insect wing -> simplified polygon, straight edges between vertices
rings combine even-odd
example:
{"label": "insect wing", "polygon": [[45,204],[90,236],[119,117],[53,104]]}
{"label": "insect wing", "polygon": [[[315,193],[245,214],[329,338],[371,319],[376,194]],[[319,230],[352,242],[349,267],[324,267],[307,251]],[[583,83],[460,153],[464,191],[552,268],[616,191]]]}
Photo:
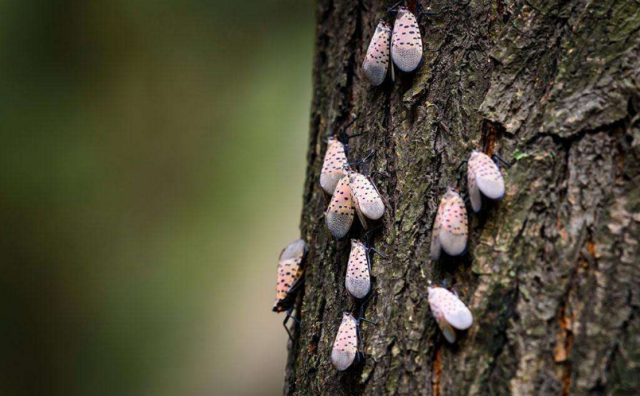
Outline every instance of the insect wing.
{"label": "insect wing", "polygon": [[442,249],[451,256],[457,256],[463,254],[466,250],[468,234],[468,223],[466,209],[463,201],[459,194],[451,188],[443,197],[445,204],[441,219],[439,239]]}
{"label": "insect wing", "polygon": [[498,167],[490,157],[483,153],[475,152],[471,156],[476,155],[475,166],[475,178],[478,189],[486,196],[491,199],[499,199],[503,197],[505,192],[504,179]]}
{"label": "insect wing", "polygon": [[456,333],[453,327],[447,323],[445,319],[443,318],[439,318],[441,319],[437,319],[438,326],[439,326],[444,335],[446,340],[450,343],[455,343],[457,336],[456,338]]}
{"label": "insect wing", "polygon": [[301,265],[306,249],[305,241],[301,239],[290,243],[283,251],[280,256],[278,267],[277,283],[276,288],[276,299],[273,308],[274,312],[279,312],[283,310],[281,304],[288,296],[290,290],[302,275],[303,269]]}
{"label": "insect wing", "polygon": [[410,72],[416,69],[421,63],[423,51],[422,46],[422,41],[418,24],[415,15],[409,11],[406,7],[400,7],[394,24],[391,47],[391,53],[393,61],[403,72]]}
{"label": "insect wing", "polygon": [[374,185],[368,178],[357,172],[350,172],[350,182],[354,203],[361,213],[364,216],[372,220],[377,220],[381,218],[385,211],[385,207],[383,201]]}
{"label": "insect wing", "polygon": [[342,238],[347,234],[353,222],[354,214],[354,210],[351,190],[349,182],[349,178],[346,174],[340,180],[337,185],[326,213],[326,223],[329,230],[332,235],[337,238]]}
{"label": "insect wing", "polygon": [[347,164],[347,159],[344,145],[334,136],[329,139],[327,148],[320,177],[320,182],[321,186],[326,193],[332,195],[334,192],[339,181],[346,173],[344,169]]}
{"label": "insect wing", "polygon": [[374,34],[368,48],[363,65],[364,74],[369,82],[375,86],[382,84],[386,76],[389,64],[390,51],[391,29],[388,23],[382,19],[377,26]]}
{"label": "insect wing", "polygon": [[444,288],[438,287],[428,287],[428,300],[433,314],[446,339],[451,343],[455,342],[456,338],[456,333],[454,329],[465,330],[469,328],[473,323],[473,317],[470,311],[462,301],[454,294]]}
{"label": "insect wing", "polygon": [[440,328],[448,342],[454,343],[456,339],[456,335],[455,331],[447,322],[444,317],[442,295],[440,292],[441,288],[437,287],[428,287],[428,299],[430,306],[432,314],[436,320],[436,322]]}
{"label": "insect wing", "polygon": [[345,285],[350,294],[359,299],[363,298],[370,292],[370,276],[369,265],[366,248],[360,241],[352,240],[351,249],[346,276]]}
{"label": "insect wing", "polygon": [[459,330],[467,330],[473,323],[473,316],[468,308],[455,294],[444,288],[440,287],[430,287],[428,295],[429,302],[435,317],[438,316],[451,326]]}
{"label": "insect wing", "polygon": [[306,252],[306,245],[303,239],[298,239],[287,246],[281,253],[279,260],[297,259],[299,258],[301,259]]}
{"label": "insect wing", "polygon": [[467,176],[469,196],[472,208],[476,213],[480,211],[482,204],[481,194],[476,181],[476,175],[478,168],[478,157],[476,151],[474,151],[471,156],[467,164]]}
{"label": "insect wing", "polygon": [[358,322],[350,313],[344,313],[341,325],[340,326],[332,349],[331,358],[333,365],[340,371],[346,370],[354,361],[357,354],[358,344],[358,337],[357,330]]}

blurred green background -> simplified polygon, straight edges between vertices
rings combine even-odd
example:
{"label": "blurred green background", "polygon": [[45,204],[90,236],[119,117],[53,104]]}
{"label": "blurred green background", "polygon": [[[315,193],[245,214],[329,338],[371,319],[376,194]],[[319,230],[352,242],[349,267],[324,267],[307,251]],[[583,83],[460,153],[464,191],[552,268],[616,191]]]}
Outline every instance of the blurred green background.
{"label": "blurred green background", "polygon": [[274,297],[277,259],[281,249],[298,237],[310,108],[314,25],[313,4],[309,1],[131,0],[0,1],[0,65],[2,142],[0,146],[1,295],[0,395],[274,395],[282,393],[287,337],[280,324],[284,317],[270,312]]}

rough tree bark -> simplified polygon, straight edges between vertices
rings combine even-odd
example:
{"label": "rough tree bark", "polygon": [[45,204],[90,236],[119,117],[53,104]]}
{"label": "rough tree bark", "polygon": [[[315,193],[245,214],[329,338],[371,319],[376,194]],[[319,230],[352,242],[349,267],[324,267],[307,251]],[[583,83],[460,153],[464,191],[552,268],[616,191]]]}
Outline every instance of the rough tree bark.
{"label": "rough tree bark", "polygon": [[[640,13],[639,0],[508,0],[420,2],[440,14],[419,17],[426,52],[423,66],[414,74],[397,74],[396,82],[372,89],[363,77],[361,62],[378,20],[393,0],[318,0],[313,102],[301,230],[309,245],[305,287],[298,297],[302,323],[289,350],[284,393],[288,395],[401,395],[619,395],[640,394]],[[351,158],[360,158],[374,148],[377,152],[371,167],[390,176],[373,178],[389,205],[373,241],[390,259],[373,259],[373,295],[366,314],[379,325],[363,325],[366,361],[340,374],[330,364],[330,350],[340,322],[340,312],[355,308],[344,287],[350,237],[362,236],[357,226],[345,240],[335,241],[326,230],[323,214],[328,202],[318,183],[328,133],[346,124],[357,114],[356,130],[367,134],[350,141]],[[433,262],[428,258],[431,229],[440,196],[446,186],[456,182],[456,168],[475,146],[514,162],[513,168],[503,171],[508,188],[504,199],[479,215],[470,214],[470,245],[467,257]],[[437,282],[452,277],[460,295],[474,313],[476,324],[454,345],[446,344],[422,295],[429,279]]]}

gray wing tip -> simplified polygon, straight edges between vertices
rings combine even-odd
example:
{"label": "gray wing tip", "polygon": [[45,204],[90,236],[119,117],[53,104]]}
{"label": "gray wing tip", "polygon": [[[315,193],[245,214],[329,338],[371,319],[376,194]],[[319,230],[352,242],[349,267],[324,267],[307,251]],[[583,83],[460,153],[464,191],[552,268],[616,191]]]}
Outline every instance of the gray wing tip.
{"label": "gray wing tip", "polygon": [[431,249],[430,255],[430,259],[436,261],[434,260],[439,260],[439,259],[441,255],[441,249],[439,248],[435,249]]}
{"label": "gray wing tip", "polygon": [[369,66],[368,64],[364,64],[363,67],[365,76],[370,84],[374,86],[379,86],[384,82],[386,75],[386,69],[381,67]]}
{"label": "gray wing tip", "polygon": [[349,357],[347,353],[338,351],[332,351],[331,358],[332,363],[337,370],[343,371],[350,367],[353,361],[353,359]]}
{"label": "gray wing tip", "polygon": [[280,256],[280,260],[285,260],[300,257],[305,253],[306,249],[306,244],[303,239],[299,239],[290,243],[283,251]]}
{"label": "gray wing tip", "polygon": [[358,280],[346,281],[346,287],[350,294],[354,296],[355,298],[360,299],[364,298],[368,294],[370,290],[370,282],[366,281]]}
{"label": "gray wing tip", "polygon": [[351,224],[344,215],[329,213],[326,217],[326,224],[328,229],[334,238],[341,238],[345,236],[348,232],[351,227]]}
{"label": "gray wing tip", "polygon": [[321,174],[320,179],[320,184],[322,188],[327,194],[332,195],[333,195],[339,181],[339,177],[335,175],[331,175]]}
{"label": "gray wing tip", "polygon": [[385,205],[381,202],[377,202],[372,204],[361,206],[361,210],[366,217],[372,220],[377,220],[381,218],[384,214],[385,210]]}

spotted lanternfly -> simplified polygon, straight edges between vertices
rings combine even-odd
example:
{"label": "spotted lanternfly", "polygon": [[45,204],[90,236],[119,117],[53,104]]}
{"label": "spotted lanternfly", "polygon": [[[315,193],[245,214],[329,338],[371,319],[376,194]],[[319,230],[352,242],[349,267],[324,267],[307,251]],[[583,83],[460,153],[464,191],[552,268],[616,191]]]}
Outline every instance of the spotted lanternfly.
{"label": "spotted lanternfly", "polygon": [[422,45],[422,41],[418,24],[415,15],[409,11],[407,7],[401,5],[398,10],[394,25],[391,47],[391,53],[393,61],[403,72],[410,72],[416,69],[421,63],[423,51]]}
{"label": "spotted lanternfly", "polygon": [[457,296],[446,289],[441,287],[433,286],[435,287],[428,287],[428,301],[430,305],[432,313],[436,320],[445,337],[450,343],[454,343],[456,339],[456,333],[454,329],[465,330],[469,328],[473,323],[473,317],[470,311],[467,307]]}
{"label": "spotted lanternfly", "polygon": [[340,179],[346,174],[345,167],[347,164],[347,160],[344,143],[340,142],[337,136],[334,136],[329,139],[320,178],[320,182],[321,186],[327,194],[333,194]]}
{"label": "spotted lanternfly", "polygon": [[335,339],[331,355],[331,360],[334,366],[340,371],[346,370],[347,368],[351,366],[358,355],[359,341],[358,327],[360,323],[348,312],[344,312],[342,322],[339,328],[338,333]]}
{"label": "spotted lanternfly", "polygon": [[504,180],[497,165],[490,157],[483,153],[474,150],[468,162],[468,167],[467,172],[469,196],[472,208],[476,212],[480,211],[482,204],[482,200],[481,193],[491,199],[501,199],[504,195],[505,191]]}
{"label": "spotted lanternfly", "polygon": [[375,32],[369,45],[363,65],[364,72],[367,79],[372,85],[376,86],[382,84],[387,74],[389,63],[390,44],[391,34],[391,27],[385,20],[380,20],[376,28]]}
{"label": "spotted lanternfly", "polygon": [[463,254],[466,248],[468,233],[468,223],[466,210],[464,202],[457,191],[452,188],[448,188],[440,203],[434,224],[431,242],[431,252],[430,256],[432,260],[438,260],[442,249],[451,256],[457,256]]}
{"label": "spotted lanternfly", "polygon": [[301,264],[306,250],[306,245],[303,239],[299,239],[288,245],[282,252],[279,259],[276,292],[276,299],[273,308],[273,312],[281,312],[290,308],[291,303],[290,298],[292,290],[295,287],[303,272]]}
{"label": "spotted lanternfly", "polygon": [[366,246],[358,240],[352,239],[351,242],[351,249],[346,276],[345,285],[350,294],[359,299],[363,298],[369,293],[371,284],[370,279],[370,268]]}
{"label": "spotted lanternfly", "polygon": [[369,178],[355,171],[349,171],[348,175],[352,193],[354,205],[364,228],[367,229],[367,225],[366,218],[373,220],[377,220],[381,218],[385,211],[385,207],[378,191]]}
{"label": "spotted lanternfly", "polygon": [[353,222],[354,214],[354,209],[352,197],[352,192],[349,180],[349,176],[346,175],[341,178],[336,187],[329,206],[325,215],[327,227],[332,235],[337,238],[342,238],[347,234]]}

